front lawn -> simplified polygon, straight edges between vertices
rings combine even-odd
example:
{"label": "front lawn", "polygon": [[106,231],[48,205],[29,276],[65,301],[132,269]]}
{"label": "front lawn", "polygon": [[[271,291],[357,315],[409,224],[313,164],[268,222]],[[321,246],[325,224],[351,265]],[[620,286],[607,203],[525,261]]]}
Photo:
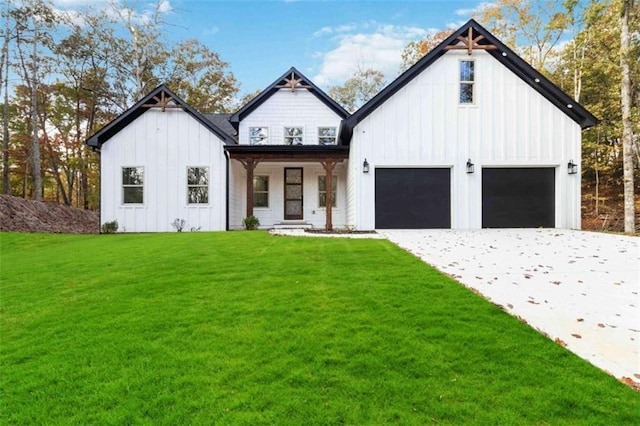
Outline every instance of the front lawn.
{"label": "front lawn", "polygon": [[563,424],[640,424],[640,395],[385,240],[274,237],[262,232],[230,232],[84,236],[27,234],[0,234],[0,424],[343,424]]}

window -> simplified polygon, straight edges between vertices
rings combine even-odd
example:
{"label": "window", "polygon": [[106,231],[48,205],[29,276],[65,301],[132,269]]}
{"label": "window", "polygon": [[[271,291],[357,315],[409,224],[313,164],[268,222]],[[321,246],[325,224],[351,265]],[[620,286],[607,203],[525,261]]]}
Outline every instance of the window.
{"label": "window", "polygon": [[474,61],[466,60],[461,60],[460,63],[460,73],[459,77],[460,81],[459,102],[461,104],[474,104],[474,84],[475,80],[474,65]]}
{"label": "window", "polygon": [[[326,199],[327,195],[326,186],[326,176],[318,176],[318,191],[319,201],[318,203],[319,207],[326,207]],[[338,180],[337,176],[333,175],[332,178],[332,207],[337,207],[337,180]]]}
{"label": "window", "polygon": [[254,176],[253,181],[253,195],[254,207],[269,208],[269,176]]}
{"label": "window", "polygon": [[335,127],[318,127],[318,145],[336,145],[337,128]]}
{"label": "window", "polygon": [[188,204],[208,204],[209,200],[209,178],[208,167],[187,167],[187,200]]}
{"label": "window", "polygon": [[143,193],[144,171],[143,167],[122,167],[123,204],[143,204]]}
{"label": "window", "polygon": [[251,145],[265,145],[269,143],[269,131],[268,127],[249,127],[249,140]]}
{"label": "window", "polygon": [[303,127],[284,127],[284,145],[301,145],[303,142]]}

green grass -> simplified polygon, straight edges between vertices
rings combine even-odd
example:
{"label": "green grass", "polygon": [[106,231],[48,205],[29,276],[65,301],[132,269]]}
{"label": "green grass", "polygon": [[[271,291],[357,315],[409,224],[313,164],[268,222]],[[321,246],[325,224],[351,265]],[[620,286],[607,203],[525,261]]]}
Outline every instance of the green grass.
{"label": "green grass", "polygon": [[88,236],[1,234],[0,341],[0,424],[399,424],[640,424],[640,395],[388,242],[380,240],[272,237],[263,232],[231,232]]}

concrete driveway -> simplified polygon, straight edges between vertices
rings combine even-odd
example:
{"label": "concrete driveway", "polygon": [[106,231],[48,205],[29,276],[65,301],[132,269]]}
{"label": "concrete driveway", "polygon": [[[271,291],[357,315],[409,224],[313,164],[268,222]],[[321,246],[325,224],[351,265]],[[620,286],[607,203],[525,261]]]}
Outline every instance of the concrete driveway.
{"label": "concrete driveway", "polygon": [[385,230],[379,232],[389,240],[470,288],[476,290],[488,299],[594,365],[625,381],[640,382],[640,238],[580,231],[550,229],[470,230]]}

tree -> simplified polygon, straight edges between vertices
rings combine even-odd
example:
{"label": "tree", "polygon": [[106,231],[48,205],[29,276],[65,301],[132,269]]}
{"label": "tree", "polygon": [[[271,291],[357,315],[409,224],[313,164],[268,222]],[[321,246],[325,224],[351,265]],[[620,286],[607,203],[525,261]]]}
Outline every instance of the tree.
{"label": "tree", "polygon": [[237,81],[231,72],[227,71],[228,63],[221,60],[218,54],[214,52],[195,39],[190,39],[175,46],[169,57],[169,64],[170,70],[169,74],[164,80],[170,88],[183,96],[188,104],[202,112],[228,112],[232,110],[235,96],[239,90],[237,85]]}
{"label": "tree", "polygon": [[624,229],[626,233],[631,233],[635,232],[635,211],[634,188],[633,141],[633,130],[631,120],[631,106],[632,102],[631,79],[630,65],[631,61],[631,46],[629,32],[629,24],[631,11],[634,1],[632,0],[622,0],[622,10],[620,16],[620,57],[621,79],[621,103],[622,125],[623,165],[624,209]]}
{"label": "tree", "polygon": [[329,88],[329,95],[344,107],[348,112],[353,112],[377,94],[386,84],[383,74],[379,71],[370,68],[363,70],[359,68],[342,86],[333,86]]}
{"label": "tree", "polygon": [[10,41],[13,37],[13,30],[10,26],[11,21],[10,16],[11,4],[10,0],[6,0],[6,9],[2,11],[5,23],[3,42],[0,64],[0,86],[2,86],[4,91],[3,114],[3,142],[2,146],[3,168],[3,176],[2,180],[3,186],[3,194],[11,195],[11,188],[9,174],[9,93],[9,45]]}
{"label": "tree", "polygon": [[112,49],[118,53],[119,59],[124,60],[121,64],[130,69],[129,75],[133,78],[134,87],[133,92],[133,100],[138,101],[152,88],[156,86],[159,82],[155,73],[158,67],[167,60],[168,53],[162,36],[165,23],[164,15],[170,11],[167,0],[157,0],[151,13],[138,12],[135,0],[109,0],[112,12],[119,17],[119,21],[123,28],[130,36],[130,41],[116,37],[112,37]]}
{"label": "tree", "polygon": [[569,22],[566,14],[559,10],[557,2],[553,0],[497,0],[482,9],[476,18],[488,28],[494,34],[507,44],[513,46],[519,45],[518,53],[535,68],[544,71],[549,58],[567,27]]}
{"label": "tree", "polygon": [[401,72],[405,71],[452,34],[454,30],[443,30],[432,34],[428,34],[425,39],[418,41],[412,41],[407,44],[403,50],[402,55],[402,59]]}
{"label": "tree", "polygon": [[[32,142],[30,154],[34,189],[34,197],[37,201],[41,201],[43,191],[40,158],[40,148],[38,130],[38,90],[41,79],[43,56],[40,47],[51,45],[51,38],[46,30],[55,26],[56,18],[50,5],[42,0],[24,0],[19,7],[11,11],[16,24],[16,40],[19,64],[17,68],[22,74],[22,79],[30,89],[31,97],[31,106],[30,113]],[[31,54],[26,53],[30,46]]]}

